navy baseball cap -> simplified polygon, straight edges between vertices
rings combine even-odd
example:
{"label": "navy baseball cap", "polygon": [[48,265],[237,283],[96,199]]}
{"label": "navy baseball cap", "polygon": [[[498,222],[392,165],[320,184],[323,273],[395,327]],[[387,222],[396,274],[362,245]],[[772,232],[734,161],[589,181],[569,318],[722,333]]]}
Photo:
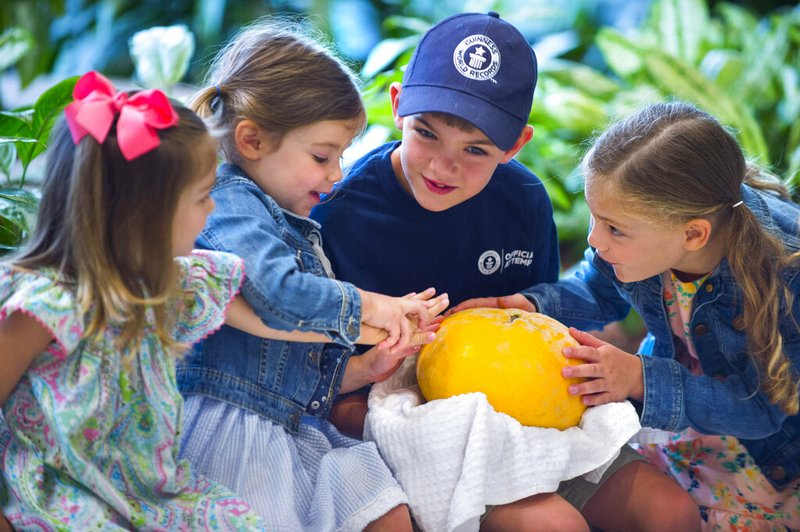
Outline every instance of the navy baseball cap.
{"label": "navy baseball cap", "polygon": [[430,112],[444,112],[468,121],[483,132],[500,149],[507,150],[511,148],[528,121],[537,77],[536,57],[529,43],[515,27],[502,19],[494,11],[487,14],[463,13],[446,18],[427,31],[414,52],[403,77],[398,113],[401,116]]}

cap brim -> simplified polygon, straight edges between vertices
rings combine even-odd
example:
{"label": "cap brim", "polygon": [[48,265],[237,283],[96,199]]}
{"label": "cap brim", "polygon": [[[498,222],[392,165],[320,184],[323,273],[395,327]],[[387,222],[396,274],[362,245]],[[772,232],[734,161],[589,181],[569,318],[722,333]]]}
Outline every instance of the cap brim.
{"label": "cap brim", "polygon": [[497,147],[503,150],[508,150],[514,145],[527,121],[527,117],[521,118],[513,115],[497,107],[490,102],[462,91],[443,87],[428,85],[414,85],[408,87],[404,85],[401,93],[398,114],[402,116],[431,112],[441,112],[450,114],[467,121],[483,132]]}

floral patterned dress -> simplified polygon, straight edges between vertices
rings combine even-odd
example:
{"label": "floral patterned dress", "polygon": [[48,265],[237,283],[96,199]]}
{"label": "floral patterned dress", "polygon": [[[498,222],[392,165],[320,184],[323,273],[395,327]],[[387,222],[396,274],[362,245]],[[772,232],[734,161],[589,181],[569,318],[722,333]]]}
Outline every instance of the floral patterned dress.
{"label": "floral patterned dress", "polygon": [[[217,484],[192,474],[186,461],[178,459],[183,403],[176,386],[174,361],[149,326],[137,352],[119,351],[114,344],[117,332],[112,325],[95,338],[82,340],[84,316],[78,313],[73,292],[56,281],[54,271],[20,271],[4,265],[0,267],[0,319],[17,310],[36,318],[56,339],[35,359],[3,407],[4,423],[0,423],[0,506],[15,528],[27,530],[108,530],[122,528],[148,530],[251,530],[263,527],[247,503]],[[199,252],[180,260],[183,298],[175,304],[174,338],[188,345],[211,333],[223,323],[225,310],[243,280],[243,266],[235,256],[211,252]]]}
{"label": "floral patterned dress", "polygon": [[[800,480],[778,491],[770,484],[745,448],[734,436],[701,435],[690,428],[680,433],[666,433],[666,443],[642,445],[638,451],[665,473],[671,476],[691,494],[700,507],[704,530],[735,531],[777,531],[800,530]],[[688,282],[681,282],[670,272],[664,276],[664,298],[674,335],[680,339],[677,360],[695,373],[702,372],[691,338],[688,325],[693,297],[707,276]]]}

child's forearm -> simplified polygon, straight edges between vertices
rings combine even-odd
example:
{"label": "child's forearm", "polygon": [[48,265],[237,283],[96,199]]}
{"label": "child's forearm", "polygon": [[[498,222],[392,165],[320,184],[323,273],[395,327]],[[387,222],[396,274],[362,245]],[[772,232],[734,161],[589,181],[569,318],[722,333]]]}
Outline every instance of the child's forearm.
{"label": "child's forearm", "polygon": [[317,332],[293,331],[285,331],[271,328],[265,325],[242,296],[236,296],[228,308],[225,321],[227,325],[231,326],[253,335],[278,340],[315,343],[316,342],[328,342],[332,341],[326,335]]}
{"label": "child's forearm", "polygon": [[[278,340],[315,343],[320,342],[331,342],[332,340],[322,333],[307,331],[285,331],[271,328],[265,325],[242,296],[236,296],[229,306],[225,320],[226,324],[253,335]],[[360,336],[355,342],[359,344],[374,345],[385,339],[389,335],[383,329],[361,324]]]}
{"label": "child's forearm", "polygon": [[371,350],[361,355],[349,357],[342,380],[339,393],[345,393],[359,389],[375,381],[371,377],[370,369],[373,356]]}

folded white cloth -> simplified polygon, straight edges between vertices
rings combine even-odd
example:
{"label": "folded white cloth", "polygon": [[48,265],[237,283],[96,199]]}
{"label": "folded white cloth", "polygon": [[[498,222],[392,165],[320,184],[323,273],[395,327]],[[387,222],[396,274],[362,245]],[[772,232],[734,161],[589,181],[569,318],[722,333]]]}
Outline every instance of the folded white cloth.
{"label": "folded white cloth", "polygon": [[425,403],[416,384],[415,367],[416,357],[409,357],[397,372],[385,382],[374,385],[370,394],[364,437],[374,441],[408,496],[412,515],[424,531],[479,530],[479,520],[487,505],[502,505],[540,493],[555,491],[561,481],[582,475],[595,483],[622,447],[640,428],[637,413],[629,402],[608,404],[587,409],[578,427],[562,430],[523,426],[509,416],[495,412],[482,393],[471,393]]}

